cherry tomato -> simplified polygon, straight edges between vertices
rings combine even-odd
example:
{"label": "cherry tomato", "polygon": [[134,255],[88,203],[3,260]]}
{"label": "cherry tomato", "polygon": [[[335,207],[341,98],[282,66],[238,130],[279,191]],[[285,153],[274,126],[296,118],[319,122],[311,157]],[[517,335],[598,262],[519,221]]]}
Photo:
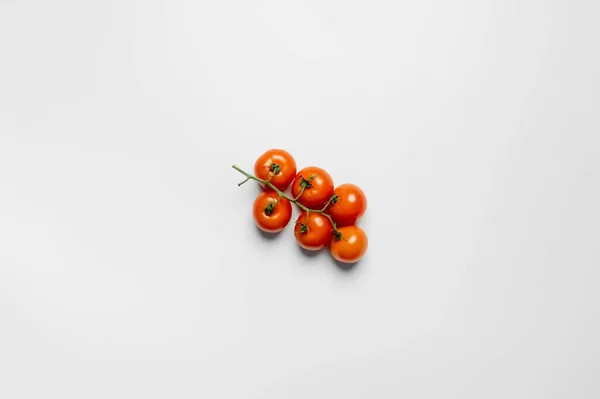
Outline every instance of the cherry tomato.
{"label": "cherry tomato", "polygon": [[347,183],[339,186],[334,190],[334,195],[330,205],[328,208],[328,212],[338,227],[349,226],[355,224],[365,212],[367,207],[367,200],[363,191],[356,185]]}
{"label": "cherry tomato", "polygon": [[330,243],[330,251],[332,256],[338,261],[346,263],[354,263],[360,260],[367,250],[368,244],[368,239],[366,233],[359,227],[355,225],[338,228],[339,233],[335,234]]}
{"label": "cherry tomato", "polygon": [[292,207],[290,201],[284,198],[278,200],[278,195],[275,191],[271,190],[260,193],[256,199],[253,206],[253,214],[256,225],[263,231],[272,233],[281,231],[285,228],[291,219],[292,213]]}
{"label": "cherry tomato", "polygon": [[330,242],[333,235],[333,226],[328,218],[318,213],[311,212],[307,215],[304,210],[299,216],[294,227],[294,235],[299,245],[303,248],[309,250],[320,250]]}
{"label": "cherry tomato", "polygon": [[276,187],[281,190],[285,190],[294,179],[296,175],[296,163],[294,159],[287,151],[280,149],[271,149],[262,154],[256,161],[254,167],[255,176],[263,180],[269,180]]}
{"label": "cherry tomato", "polygon": [[307,207],[312,209],[316,209],[320,210],[331,197],[333,193],[334,189],[333,179],[324,169],[313,166],[309,166],[299,171],[292,184],[292,197],[298,198],[298,202]]}

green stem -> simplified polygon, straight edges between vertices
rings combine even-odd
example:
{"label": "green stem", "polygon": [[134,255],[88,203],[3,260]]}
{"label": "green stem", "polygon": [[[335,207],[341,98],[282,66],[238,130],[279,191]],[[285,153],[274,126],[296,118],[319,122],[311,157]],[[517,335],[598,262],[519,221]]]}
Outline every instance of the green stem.
{"label": "green stem", "polygon": [[323,212],[321,212],[321,214],[329,219],[333,226],[335,232],[336,230],[337,232],[337,227],[335,222],[333,220],[330,215]]}
{"label": "green stem", "polygon": [[244,184],[248,181],[250,180],[250,178],[246,178],[245,180],[239,183],[238,182],[238,186],[240,186]]}
{"label": "green stem", "polygon": [[[298,202],[299,195],[295,198],[290,197],[276,187],[268,180],[264,180],[257,177],[248,173],[236,165],[232,165],[233,168],[248,178],[238,185],[240,185],[250,180],[254,180],[271,188],[278,194],[280,198],[282,197],[295,204],[306,212],[308,213],[312,212],[321,214],[329,219],[333,226],[334,232],[337,231],[336,224],[333,220],[330,215],[324,212],[327,207],[331,201],[331,197],[330,199],[321,210],[311,209],[305,206]],[[303,187],[300,194],[304,191]]]}
{"label": "green stem", "polygon": [[299,193],[295,198],[296,202],[299,198],[303,193],[305,189],[305,187],[302,187],[300,192]]}
{"label": "green stem", "polygon": [[321,211],[325,211],[325,210],[330,204],[332,202],[333,196],[325,203],[325,204]]}

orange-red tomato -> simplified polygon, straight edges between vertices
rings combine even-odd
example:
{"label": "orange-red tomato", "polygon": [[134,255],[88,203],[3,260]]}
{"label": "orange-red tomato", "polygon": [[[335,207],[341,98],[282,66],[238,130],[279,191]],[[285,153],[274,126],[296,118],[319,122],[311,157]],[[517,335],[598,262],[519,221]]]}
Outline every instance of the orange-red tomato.
{"label": "orange-red tomato", "polygon": [[355,224],[365,212],[367,207],[367,200],[363,191],[357,185],[345,183],[339,186],[334,190],[334,195],[331,204],[328,208],[328,212],[338,227],[349,226]]}
{"label": "orange-red tomato", "polygon": [[309,166],[299,171],[292,184],[292,197],[298,198],[298,202],[311,209],[316,209],[320,210],[331,197],[334,190],[334,185],[333,180],[329,174],[323,169],[315,166]]}
{"label": "orange-red tomato", "polygon": [[307,215],[304,210],[297,219],[294,229],[294,235],[299,245],[303,248],[309,250],[319,250],[326,246],[331,240],[333,233],[333,226],[328,218],[318,213],[311,212]]}
{"label": "orange-red tomato", "polygon": [[263,180],[269,180],[276,187],[281,190],[285,190],[294,179],[296,175],[296,163],[291,154],[284,150],[280,149],[271,149],[262,154],[256,161],[254,167],[255,176]]}
{"label": "orange-red tomato", "polygon": [[340,234],[333,237],[330,243],[330,251],[332,256],[338,261],[346,263],[354,263],[360,260],[367,251],[368,243],[368,239],[366,233],[359,227],[355,225],[338,228]]}
{"label": "orange-red tomato", "polygon": [[285,228],[291,219],[292,213],[292,207],[290,201],[284,198],[278,200],[278,195],[275,191],[271,190],[260,193],[256,199],[253,206],[253,214],[256,225],[263,231],[272,233],[281,231]]}

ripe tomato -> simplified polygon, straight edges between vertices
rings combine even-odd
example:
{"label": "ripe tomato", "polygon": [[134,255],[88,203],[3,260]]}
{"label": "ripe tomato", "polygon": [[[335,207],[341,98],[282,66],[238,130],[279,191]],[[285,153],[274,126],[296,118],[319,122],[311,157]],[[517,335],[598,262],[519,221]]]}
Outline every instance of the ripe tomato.
{"label": "ripe tomato", "polygon": [[349,226],[355,224],[365,212],[367,207],[367,200],[363,191],[357,186],[353,184],[343,184],[334,189],[334,195],[328,210],[330,215],[338,227]]}
{"label": "ripe tomato", "polygon": [[320,210],[331,197],[334,190],[333,180],[327,172],[321,168],[313,166],[309,166],[299,171],[292,184],[292,197],[298,198],[298,202],[307,207],[312,209],[316,209]]}
{"label": "ripe tomato", "polygon": [[256,225],[263,231],[272,233],[282,231],[290,221],[292,214],[292,207],[290,201],[284,198],[278,200],[278,195],[275,191],[271,190],[260,193],[256,199],[253,206],[253,214]]}
{"label": "ripe tomato", "polygon": [[287,151],[280,149],[271,149],[260,156],[256,161],[254,167],[255,176],[263,180],[269,180],[276,187],[281,190],[285,190],[294,179],[296,175],[296,163],[294,159]]}
{"label": "ripe tomato", "polygon": [[368,239],[366,233],[359,227],[355,225],[338,228],[339,233],[332,238],[330,244],[330,251],[332,256],[338,261],[346,263],[354,263],[361,259],[368,247]]}
{"label": "ripe tomato", "polygon": [[303,248],[309,250],[320,250],[330,242],[333,234],[333,226],[328,218],[318,213],[311,212],[307,215],[304,210],[299,216],[294,227],[294,235],[299,245]]}

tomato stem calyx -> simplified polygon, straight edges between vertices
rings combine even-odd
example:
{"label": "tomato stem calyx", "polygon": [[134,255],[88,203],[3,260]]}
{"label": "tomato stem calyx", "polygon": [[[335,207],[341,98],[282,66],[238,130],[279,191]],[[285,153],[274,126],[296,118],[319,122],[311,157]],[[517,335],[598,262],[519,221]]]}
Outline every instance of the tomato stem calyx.
{"label": "tomato stem calyx", "polygon": [[307,225],[303,223],[300,223],[300,232],[303,233],[308,233],[309,230]]}
{"label": "tomato stem calyx", "polygon": [[270,170],[274,175],[278,175],[281,171],[281,169],[280,165],[276,164],[277,163],[272,163],[270,166]]}
{"label": "tomato stem calyx", "polygon": [[300,185],[302,189],[310,188],[313,187],[311,183],[317,176],[317,174],[313,174],[309,179],[305,179],[302,175],[301,178]]}
{"label": "tomato stem calyx", "polygon": [[264,208],[264,212],[266,215],[270,215],[273,213],[276,203],[275,201],[270,201]]}

